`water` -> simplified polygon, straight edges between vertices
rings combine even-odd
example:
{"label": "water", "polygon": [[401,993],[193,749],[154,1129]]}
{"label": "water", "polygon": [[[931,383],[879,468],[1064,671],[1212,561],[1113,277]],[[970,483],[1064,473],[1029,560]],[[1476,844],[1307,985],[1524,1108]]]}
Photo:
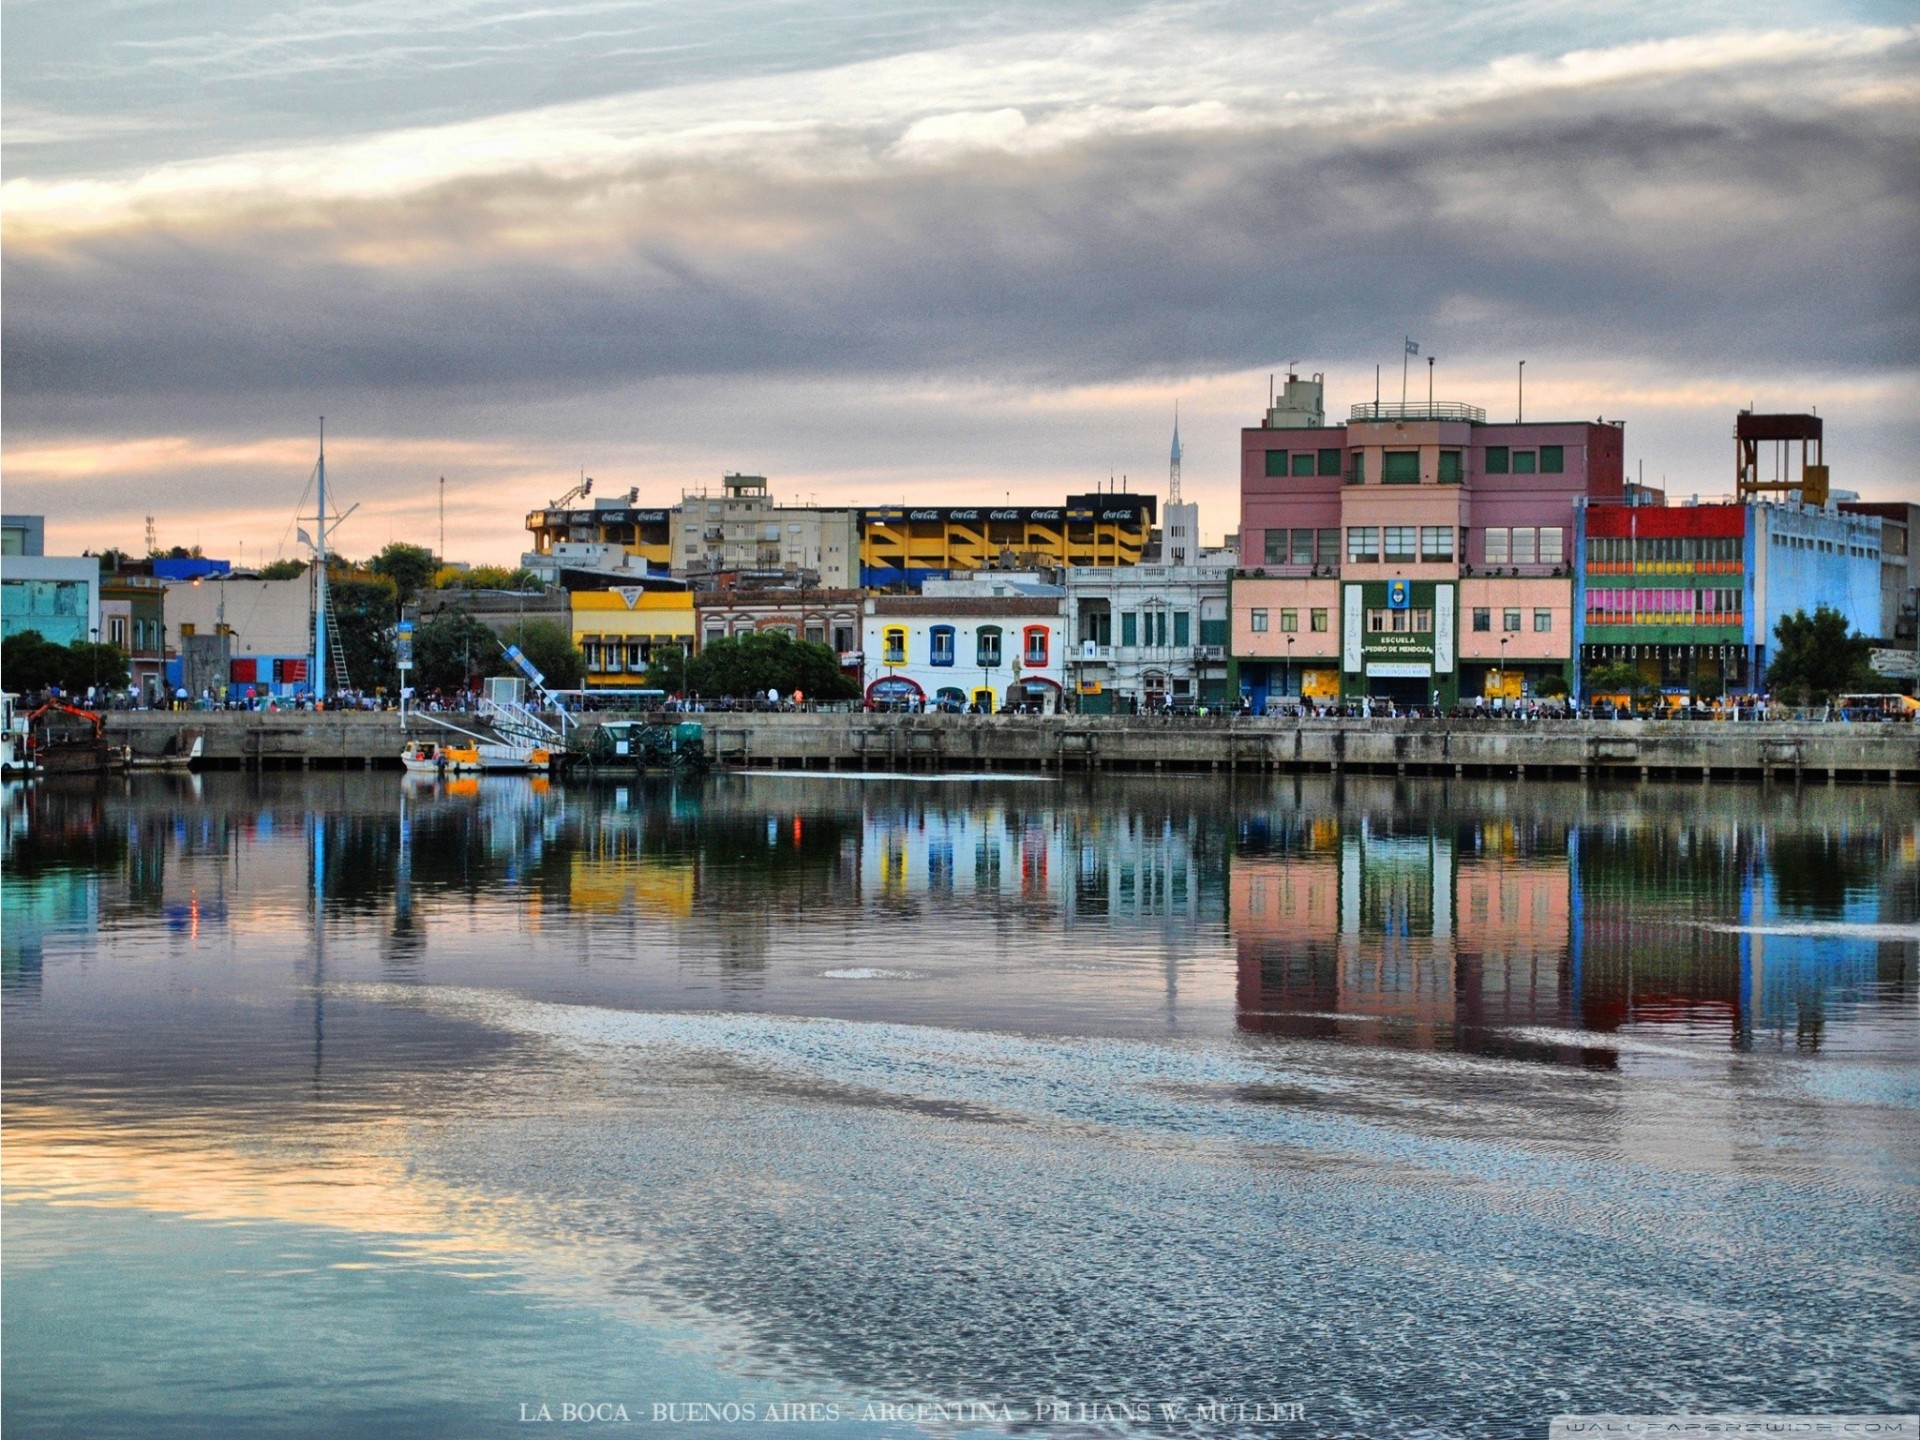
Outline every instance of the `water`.
{"label": "water", "polygon": [[4,1429],[18,1436],[488,1436],[535,1433],[764,1434],[770,1414],[808,1437],[1016,1433],[1521,1437],[1566,1410],[1911,1412],[1920,1402],[1920,979],[1920,826],[1911,792],[1288,779],[1075,781],[744,776],[591,788],[512,779],[434,785],[359,775],[174,777],[8,789],[4,938],[5,1194]]}

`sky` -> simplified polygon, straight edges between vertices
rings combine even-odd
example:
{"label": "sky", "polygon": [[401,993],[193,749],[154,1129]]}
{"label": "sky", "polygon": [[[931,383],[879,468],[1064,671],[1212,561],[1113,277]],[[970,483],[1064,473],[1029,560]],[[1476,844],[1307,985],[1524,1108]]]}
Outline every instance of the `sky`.
{"label": "sky", "polygon": [[1187,491],[1210,538],[1236,526],[1239,428],[1260,423],[1272,373],[1325,374],[1329,417],[1398,387],[1406,337],[1433,359],[1434,395],[1511,416],[1522,359],[1529,418],[1624,420],[1628,467],[1682,497],[1730,490],[1736,410],[1818,410],[1837,489],[1920,502],[1920,31],[1911,4],[1612,0],[1436,5],[1429,0],[990,4],[975,0],[294,0],[3,0],[0,66],[0,477],[7,511],[46,514],[49,551],[142,546],[148,514],[160,540],[251,563],[289,554],[324,415],[340,549],[363,556],[398,538],[439,548],[441,476],[449,557],[511,562],[527,544],[523,517],[592,474],[596,492],[665,506],[735,470],[764,474],[792,502],[1051,503],[1110,482],[1162,494],[1177,403]]}

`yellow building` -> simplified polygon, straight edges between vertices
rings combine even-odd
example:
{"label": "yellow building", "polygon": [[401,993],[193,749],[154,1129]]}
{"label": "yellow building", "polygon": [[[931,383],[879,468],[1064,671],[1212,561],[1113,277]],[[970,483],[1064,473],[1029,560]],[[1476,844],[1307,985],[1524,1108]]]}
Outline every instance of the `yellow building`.
{"label": "yellow building", "polygon": [[862,583],[868,586],[917,585],[929,575],[989,568],[1005,554],[1026,563],[1053,566],[1129,566],[1139,563],[1157,517],[1157,499],[1148,495],[1095,493],[1068,497],[1065,507],[867,507],[859,513]]}
{"label": "yellow building", "polygon": [[586,685],[590,688],[640,688],[648,686],[648,672],[654,657],[668,647],[690,654],[695,641],[695,615],[692,591],[651,591],[635,587],[621,587],[604,591],[576,591],[572,596],[572,638],[585,659]]}

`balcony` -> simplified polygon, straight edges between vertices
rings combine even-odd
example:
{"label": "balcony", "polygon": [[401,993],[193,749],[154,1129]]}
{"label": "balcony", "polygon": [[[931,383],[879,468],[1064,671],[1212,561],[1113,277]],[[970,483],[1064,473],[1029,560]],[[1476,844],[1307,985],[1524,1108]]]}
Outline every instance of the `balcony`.
{"label": "balcony", "polygon": [[1453,402],[1410,401],[1406,402],[1369,402],[1350,406],[1349,423],[1360,421],[1450,420],[1484,424],[1487,420],[1484,408]]}

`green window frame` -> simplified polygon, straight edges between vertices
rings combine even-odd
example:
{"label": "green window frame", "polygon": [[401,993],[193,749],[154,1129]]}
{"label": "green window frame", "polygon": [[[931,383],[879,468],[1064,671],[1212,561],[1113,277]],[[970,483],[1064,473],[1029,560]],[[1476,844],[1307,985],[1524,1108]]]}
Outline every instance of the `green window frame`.
{"label": "green window frame", "polygon": [[1265,454],[1264,464],[1266,477],[1271,478],[1285,477],[1288,473],[1288,452],[1284,450],[1267,450]]}
{"label": "green window frame", "polygon": [[1506,474],[1510,472],[1510,452],[1508,447],[1500,446],[1489,446],[1485,449],[1483,474]]}
{"label": "green window frame", "polygon": [[1336,477],[1341,476],[1344,450],[1337,448],[1322,448],[1318,450],[1318,475],[1322,477]]}
{"label": "green window frame", "polygon": [[1536,473],[1537,452],[1530,450],[1516,450],[1511,452],[1512,473],[1519,474],[1531,474]]}
{"label": "green window frame", "polygon": [[1388,451],[1384,453],[1381,478],[1383,484],[1418,484],[1420,479],[1419,451]]}
{"label": "green window frame", "polygon": [[1173,644],[1177,647],[1183,647],[1191,644],[1191,612],[1177,611],[1173,615]]}
{"label": "green window frame", "polygon": [[1137,616],[1136,612],[1123,612],[1121,616],[1121,646],[1126,647],[1135,647],[1138,643]]}
{"label": "green window frame", "polygon": [[1565,473],[1564,446],[1554,446],[1542,446],[1539,451],[1539,465],[1540,473],[1555,474]]}
{"label": "green window frame", "polygon": [[1315,472],[1315,454],[1311,451],[1292,452],[1291,463],[1291,475],[1296,478],[1313,476]]}
{"label": "green window frame", "polygon": [[1463,480],[1464,469],[1462,452],[1458,450],[1443,450],[1439,452],[1438,471],[1438,481],[1443,484],[1460,484]]}

